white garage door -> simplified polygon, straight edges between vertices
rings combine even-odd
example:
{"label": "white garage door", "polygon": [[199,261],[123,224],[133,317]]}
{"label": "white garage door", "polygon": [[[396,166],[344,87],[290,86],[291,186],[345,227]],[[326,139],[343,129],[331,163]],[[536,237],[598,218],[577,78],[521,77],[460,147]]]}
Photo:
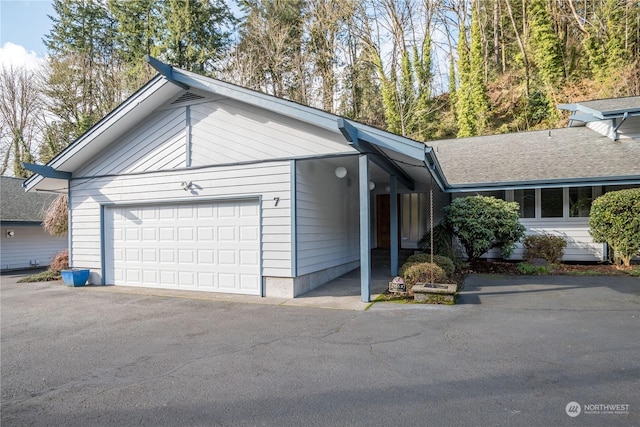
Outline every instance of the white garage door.
{"label": "white garage door", "polygon": [[259,209],[258,200],[245,200],[208,203],[115,207],[105,209],[105,249],[106,284],[168,288],[257,295],[261,294],[260,266]]}

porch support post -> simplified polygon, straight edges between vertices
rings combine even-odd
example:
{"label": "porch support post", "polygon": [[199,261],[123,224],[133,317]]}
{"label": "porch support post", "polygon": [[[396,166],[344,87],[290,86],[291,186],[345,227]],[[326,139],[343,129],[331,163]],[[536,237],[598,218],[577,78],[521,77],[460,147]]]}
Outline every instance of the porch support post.
{"label": "porch support post", "polygon": [[398,273],[399,254],[398,233],[399,233],[398,226],[398,216],[397,177],[394,175],[390,175],[390,221],[391,257],[391,275],[395,277]]}
{"label": "porch support post", "polygon": [[368,155],[359,155],[359,200],[360,222],[360,259],[361,281],[361,300],[364,302],[370,302],[371,290],[371,258],[370,199],[368,163]]}

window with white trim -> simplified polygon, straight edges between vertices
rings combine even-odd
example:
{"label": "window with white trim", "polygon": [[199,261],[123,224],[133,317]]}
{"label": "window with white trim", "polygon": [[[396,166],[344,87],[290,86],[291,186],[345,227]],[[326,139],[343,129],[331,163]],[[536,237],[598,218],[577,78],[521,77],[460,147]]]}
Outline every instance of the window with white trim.
{"label": "window with white trim", "polygon": [[581,218],[588,218],[592,202],[602,191],[602,187],[565,187],[563,188],[545,188],[512,190],[507,192],[507,200],[518,202],[520,206],[520,218],[532,220],[560,219]]}

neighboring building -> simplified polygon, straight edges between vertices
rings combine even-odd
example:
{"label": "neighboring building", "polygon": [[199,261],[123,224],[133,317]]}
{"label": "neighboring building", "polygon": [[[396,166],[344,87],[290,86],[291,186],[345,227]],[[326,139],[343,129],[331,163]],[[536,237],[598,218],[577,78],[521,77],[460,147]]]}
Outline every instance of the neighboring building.
{"label": "neighboring building", "polygon": [[[521,221],[527,228],[527,234],[549,233],[561,236],[568,242],[563,259],[567,261],[600,261],[606,258],[605,244],[594,243],[589,232],[588,219],[592,200],[606,192],[640,185],[640,96],[578,103],[558,107],[572,112],[569,127],[565,128],[428,142],[434,149],[443,173],[444,189],[455,197],[478,193],[519,202]],[[511,259],[521,259],[523,255],[522,246],[518,246]],[[492,251],[487,257],[499,257],[499,251]]]}
{"label": "neighboring building", "polygon": [[42,226],[43,212],[56,197],[55,195],[32,192],[26,194],[23,187],[24,179],[1,176],[0,181],[0,266],[1,271],[48,266],[56,254],[67,247],[67,237],[54,237],[45,232]]}
{"label": "neighboring building", "polygon": [[[361,265],[362,300],[369,300],[371,262],[370,247],[391,248],[391,271],[397,271],[398,248],[414,248],[428,226],[428,191],[434,186],[435,224],[442,218],[442,209],[451,199],[451,193],[486,191],[512,192],[515,199],[519,190],[558,187],[582,187],[640,184],[640,166],[622,162],[617,173],[586,167],[576,180],[572,173],[546,169],[535,175],[521,175],[515,168],[540,169],[536,162],[514,163],[510,155],[495,164],[499,150],[485,149],[484,144],[469,145],[471,139],[434,143],[433,147],[315,109],[168,66],[150,58],[159,74],[45,166],[29,166],[38,173],[25,182],[27,191],[69,189],[71,211],[70,232],[70,260],[74,267],[91,268],[90,283],[171,288],[272,296],[295,297]],[[600,156],[597,165],[619,154],[623,160],[640,155],[637,145],[624,144],[620,152],[594,151]],[[542,160],[557,159],[557,155],[549,151]],[[532,144],[522,144],[522,152],[536,147]],[[500,170],[511,164],[513,174]],[[554,136],[574,129],[551,131]],[[454,144],[467,144],[459,151]],[[558,149],[571,152],[571,146]]]}

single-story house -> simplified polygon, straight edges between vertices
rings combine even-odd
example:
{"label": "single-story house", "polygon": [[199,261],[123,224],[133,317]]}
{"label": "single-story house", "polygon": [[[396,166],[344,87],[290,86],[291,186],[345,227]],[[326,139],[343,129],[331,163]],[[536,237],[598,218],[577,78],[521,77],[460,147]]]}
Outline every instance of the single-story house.
{"label": "single-story house", "polygon": [[56,254],[67,247],[67,240],[66,236],[58,237],[49,235],[42,227],[43,215],[46,209],[56,197],[56,195],[31,192],[26,194],[22,186],[26,179],[0,176],[0,270],[4,271],[48,266]]}
{"label": "single-story house", "polygon": [[[563,237],[567,242],[563,261],[601,261],[607,259],[606,244],[594,243],[589,232],[588,219],[592,200],[605,192],[638,186],[640,181],[640,96],[632,97],[582,102],[558,107],[572,112],[567,128],[435,141],[427,142],[434,150],[444,178],[443,189],[454,197],[476,194],[492,195],[506,200],[519,202],[521,221],[529,234],[549,233]],[[511,259],[522,259],[523,247],[518,245]],[[499,251],[492,251],[487,256],[499,257]]]}
{"label": "single-story house", "polygon": [[[428,227],[428,189],[434,188],[434,224],[442,218],[442,209],[455,193],[484,191],[513,192],[512,198],[520,197],[518,191],[556,187],[589,186],[640,184],[640,167],[627,163],[619,173],[582,168],[578,179],[556,167],[551,175],[491,175],[492,167],[481,163],[486,160],[506,166],[509,159],[499,160],[481,145],[474,146],[475,160],[460,145],[459,154],[448,150],[443,143],[425,144],[339,117],[332,114],[173,67],[149,57],[159,74],[44,166],[27,165],[37,173],[24,184],[28,191],[67,192],[70,205],[70,259],[74,267],[91,268],[90,283],[171,288],[258,295],[294,297],[360,266],[363,302],[370,299],[371,248],[390,248],[391,272],[397,272],[399,248],[414,248]],[[464,174],[456,168],[455,157],[465,155],[464,161],[486,173]],[[620,159],[637,158],[640,148],[626,144]],[[525,165],[530,172],[540,160],[547,162],[551,153],[541,158],[528,156],[534,163]],[[579,132],[585,128],[571,128],[552,132]],[[521,150],[536,149],[535,144],[527,144]],[[589,130],[598,145],[597,133]]]}

